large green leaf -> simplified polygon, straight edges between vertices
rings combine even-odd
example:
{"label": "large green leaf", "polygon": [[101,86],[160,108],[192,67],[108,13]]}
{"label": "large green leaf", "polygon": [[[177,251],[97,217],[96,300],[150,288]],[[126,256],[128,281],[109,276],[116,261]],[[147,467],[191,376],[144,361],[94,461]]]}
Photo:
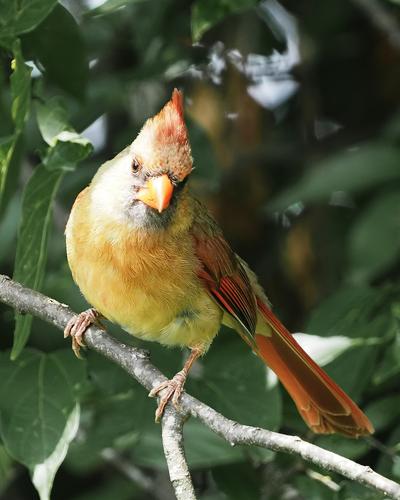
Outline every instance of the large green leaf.
{"label": "large green leaf", "polygon": [[281,415],[281,404],[279,390],[275,382],[269,386],[265,365],[259,360],[242,340],[229,330],[225,330],[214,342],[207,354],[201,361],[201,373],[197,379],[193,377],[188,379],[188,391],[226,416],[243,424],[265,427],[272,430],[280,427]]}
{"label": "large green leaf", "polygon": [[132,445],[147,428],[154,426],[154,406],[147,396],[147,392],[124,371],[118,366],[104,358],[92,352],[87,353],[88,374],[92,382],[93,390],[87,403],[83,405],[84,416],[82,425],[83,435],[79,442],[73,445],[71,449],[72,462],[79,467],[89,467],[100,459],[100,452],[106,448],[117,448],[124,450]]}
{"label": "large green leaf", "polygon": [[26,35],[22,39],[24,49],[43,69],[46,78],[74,96],[80,98],[84,96],[88,75],[88,63],[86,49],[81,31],[73,16],[61,5],[57,5],[41,24],[32,32]]}
{"label": "large green leaf", "polygon": [[[52,203],[64,173],[60,170],[49,172],[44,165],[38,165],[25,188],[22,204],[22,211],[17,246],[14,273],[14,279],[33,289],[39,289],[42,283],[44,274],[47,252],[47,245],[52,209]],[[16,314],[16,323],[12,353],[12,358],[16,359],[28,340],[32,319],[31,315]]]}
{"label": "large green leaf", "polygon": [[85,379],[85,364],[75,359],[69,351],[61,351],[50,354],[45,354],[26,349],[17,361],[11,361],[6,353],[0,353],[0,377],[2,381],[0,388],[0,411],[1,437],[9,453],[18,461],[30,467],[43,462],[53,453],[63,434],[69,417],[76,403],[82,385]]}
{"label": "large green leaf", "polygon": [[255,6],[259,2],[256,0],[197,0],[192,7],[192,15],[191,19],[192,31],[192,37],[194,42],[198,42],[205,32],[223,20],[226,16]]}
{"label": "large green leaf", "polygon": [[41,463],[35,465],[32,469],[32,482],[39,494],[41,500],[50,500],[50,495],[56,473],[66,456],[70,443],[75,437],[79,427],[80,407],[77,403],[68,416],[64,430],[55,448],[49,457]]}
{"label": "large green leaf", "polygon": [[57,0],[0,0],[0,32],[2,38],[13,37],[19,34],[27,32],[33,29],[46,18],[46,17],[57,4]]}
{"label": "large green leaf", "polygon": [[19,39],[13,43],[13,52],[14,58],[12,62],[12,74],[10,79],[12,103],[11,112],[15,129],[13,134],[6,137],[0,138],[0,207],[4,192],[8,170],[14,154],[19,136],[23,129],[23,127],[29,113],[30,103],[30,98],[31,70],[25,63],[22,56]]}
{"label": "large green leaf", "polygon": [[[39,104],[37,116],[39,128],[43,137],[49,145],[42,164],[37,167],[25,187],[24,192],[14,271],[14,278],[18,281],[33,289],[39,289],[42,283],[45,269],[47,250],[47,244],[51,219],[53,201],[59,186],[65,170],[71,170],[93,150],[90,143],[75,132],[68,124],[65,113],[59,100],[55,98],[50,100],[45,104]],[[17,314],[12,353],[13,360],[17,357],[25,345],[29,336],[32,320],[30,315]]]}
{"label": "large green leaf", "polygon": [[374,199],[358,218],[350,232],[349,245],[349,266],[350,278],[357,282],[373,279],[395,262],[400,258],[400,190],[391,192],[384,192]]}
{"label": "large green leaf", "polygon": [[356,193],[396,179],[400,179],[400,150],[392,145],[386,144],[373,143],[364,145],[355,150],[339,154],[317,164],[313,168],[309,168],[297,184],[287,189],[276,198],[270,202],[267,208],[270,211],[282,210],[296,202],[316,202],[326,200],[336,191],[343,191],[351,193]]}

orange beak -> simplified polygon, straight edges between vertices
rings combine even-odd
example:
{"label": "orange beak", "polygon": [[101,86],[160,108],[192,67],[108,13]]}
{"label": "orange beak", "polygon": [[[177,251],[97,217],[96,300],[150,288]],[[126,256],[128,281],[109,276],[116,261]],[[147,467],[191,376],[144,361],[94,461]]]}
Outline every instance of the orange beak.
{"label": "orange beak", "polygon": [[145,185],[138,193],[137,198],[152,208],[156,209],[160,213],[168,207],[173,193],[173,186],[170,180],[166,174],[149,179]]}

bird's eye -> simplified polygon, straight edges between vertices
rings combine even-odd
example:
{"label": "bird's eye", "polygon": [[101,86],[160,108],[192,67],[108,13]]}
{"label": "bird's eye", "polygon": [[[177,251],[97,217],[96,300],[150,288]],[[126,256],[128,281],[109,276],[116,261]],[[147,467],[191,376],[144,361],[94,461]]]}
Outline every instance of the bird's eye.
{"label": "bird's eye", "polygon": [[131,169],[134,174],[137,174],[139,172],[140,168],[140,163],[134,158],[131,165]]}

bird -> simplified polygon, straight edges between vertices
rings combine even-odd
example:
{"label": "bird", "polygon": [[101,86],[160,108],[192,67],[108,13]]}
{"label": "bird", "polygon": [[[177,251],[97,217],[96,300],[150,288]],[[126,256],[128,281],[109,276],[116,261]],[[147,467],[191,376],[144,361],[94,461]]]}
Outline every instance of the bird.
{"label": "bird", "polygon": [[311,359],[272,311],[271,305],[254,272],[231,248],[218,225],[201,202],[192,196],[187,182],[193,169],[193,161],[184,114],[183,93],[175,88],[171,97],[155,117],[149,117],[133,142],[111,160],[101,165],[88,186],[76,197],[65,229],[67,258],[73,278],[91,308],[72,318],[66,326],[64,336],[72,338],[72,347],[78,356],[84,343],[84,333],[91,324],[99,324],[105,318],[139,339],[158,342],[163,345],[188,348],[190,353],[182,369],[172,378],[153,388],[149,395],[159,398],[155,420],[160,420],[169,401],[178,406],[185,382],[193,363],[206,353],[222,325],[235,330],[259,358],[274,371],[293,400],[301,416],[312,431],[323,434],[337,433],[350,437],[359,437],[373,432],[373,425],[353,400]]}

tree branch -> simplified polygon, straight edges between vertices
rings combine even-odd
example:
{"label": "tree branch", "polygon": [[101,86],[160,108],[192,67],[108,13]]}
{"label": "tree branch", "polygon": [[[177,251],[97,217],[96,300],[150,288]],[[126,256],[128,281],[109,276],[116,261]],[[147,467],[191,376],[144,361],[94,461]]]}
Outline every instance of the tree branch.
{"label": "tree branch", "polygon": [[[258,428],[242,425],[223,416],[210,407],[184,392],[181,399],[181,406],[184,413],[190,414],[202,421],[205,425],[228,441],[232,445],[240,444],[255,445],[276,451],[301,456],[304,460],[329,471],[338,473],[349,479],[376,490],[392,498],[400,500],[400,488],[399,484],[376,473],[370,467],[360,465],[353,461],[304,441],[298,437],[286,435]],[[162,373],[150,362],[146,352],[119,342],[102,330],[91,326],[85,335],[85,340],[88,347],[102,354],[114,362],[118,364],[140,383],[149,390],[166,379]],[[30,313],[50,323],[63,330],[67,322],[74,313],[66,306],[38,292],[26,288],[5,276],[0,275],[0,301],[12,307],[20,312]],[[178,425],[173,422],[168,422],[164,425]],[[177,477],[170,471],[171,479]]]}
{"label": "tree branch", "polygon": [[162,439],[164,451],[169,471],[170,479],[174,489],[177,500],[196,500],[194,489],[185,456],[183,444],[183,427],[185,415],[172,410],[169,404],[164,413],[161,424],[162,426]]}

